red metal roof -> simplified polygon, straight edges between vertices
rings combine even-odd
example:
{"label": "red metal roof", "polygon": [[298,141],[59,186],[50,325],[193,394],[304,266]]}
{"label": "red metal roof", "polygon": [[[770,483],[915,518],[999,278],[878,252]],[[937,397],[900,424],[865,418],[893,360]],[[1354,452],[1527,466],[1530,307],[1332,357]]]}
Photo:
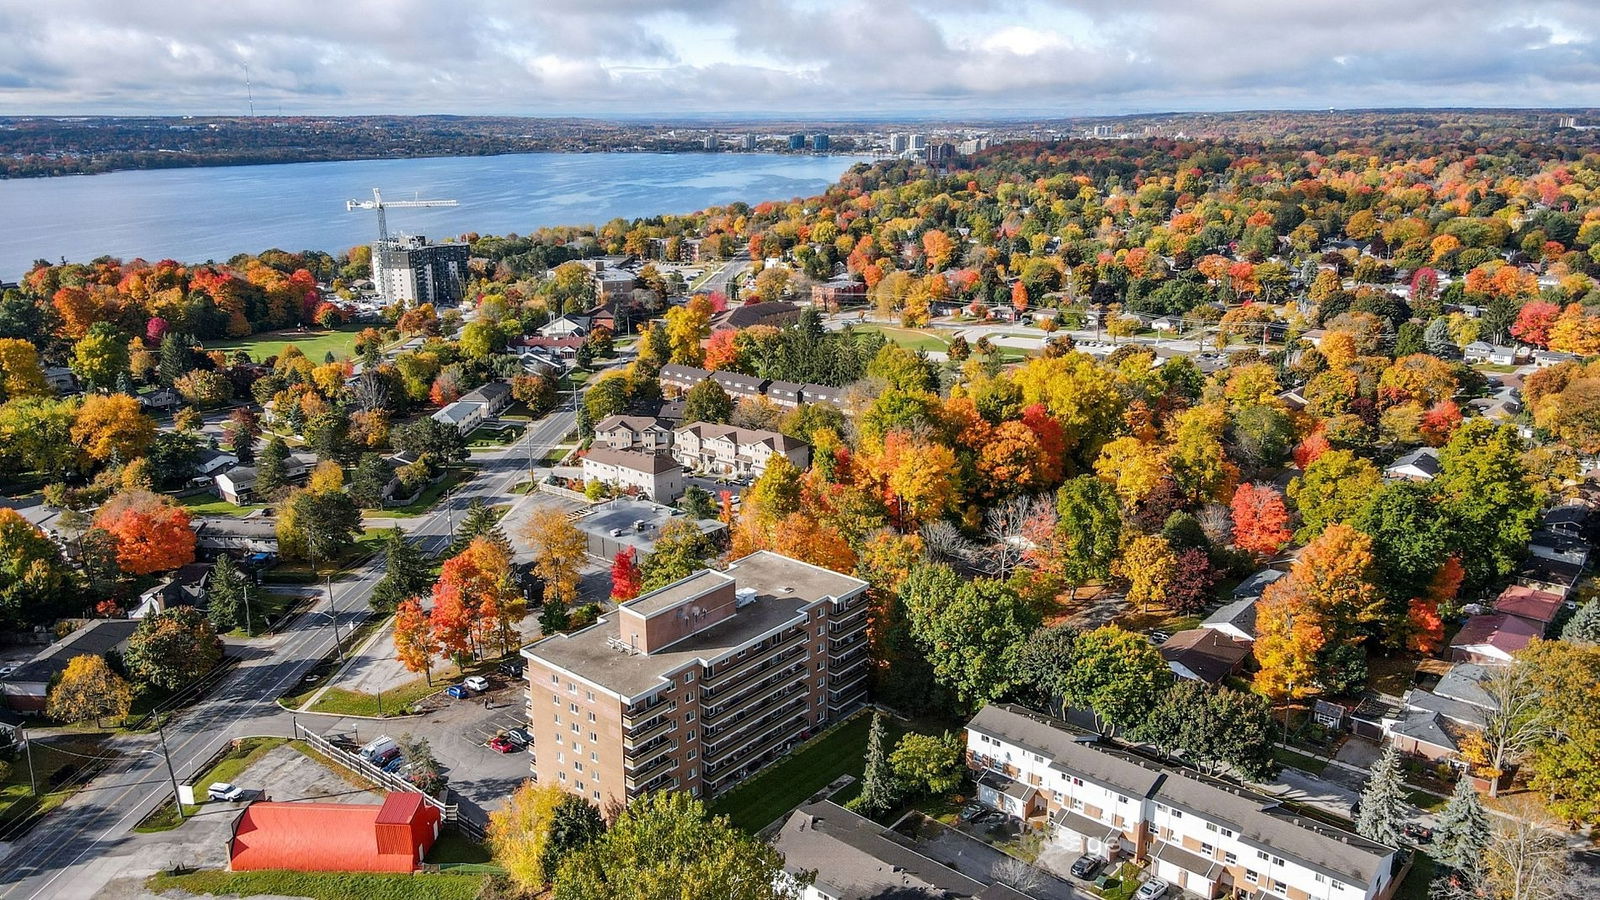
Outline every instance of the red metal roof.
{"label": "red metal roof", "polygon": [[[231,867],[236,870],[286,869],[300,871],[354,871],[409,872],[415,869],[422,855],[411,848],[420,844],[422,854],[431,845],[438,811],[425,805],[419,793],[393,793],[381,805],[308,802],[252,802],[236,823],[231,849]],[[380,840],[380,832],[409,832],[418,838]]]}
{"label": "red metal roof", "polygon": [[1560,595],[1520,585],[1513,585],[1506,588],[1499,597],[1494,607],[1495,611],[1546,624],[1553,622],[1557,616],[1564,602]]}

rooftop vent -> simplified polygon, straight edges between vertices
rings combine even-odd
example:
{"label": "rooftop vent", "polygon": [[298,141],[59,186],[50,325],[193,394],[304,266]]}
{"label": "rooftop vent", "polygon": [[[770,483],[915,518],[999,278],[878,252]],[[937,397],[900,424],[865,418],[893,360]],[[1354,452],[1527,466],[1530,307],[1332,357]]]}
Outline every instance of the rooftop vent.
{"label": "rooftop vent", "polygon": [[788,594],[794,592],[794,587],[790,586],[784,586],[779,589],[781,593]]}
{"label": "rooftop vent", "polygon": [[752,604],[757,600],[758,593],[756,589],[747,587],[738,589],[734,592],[736,597],[735,604],[735,609],[743,608]]}

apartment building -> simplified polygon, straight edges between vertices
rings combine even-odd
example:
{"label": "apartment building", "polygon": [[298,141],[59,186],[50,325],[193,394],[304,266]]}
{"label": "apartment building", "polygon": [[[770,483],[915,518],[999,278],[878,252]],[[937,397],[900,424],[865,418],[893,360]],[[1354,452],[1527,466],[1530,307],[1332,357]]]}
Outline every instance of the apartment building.
{"label": "apartment building", "polygon": [[634,450],[653,453],[668,451],[672,446],[673,430],[652,416],[611,415],[595,424],[595,444],[615,450]]}
{"label": "apartment building", "polygon": [[417,304],[432,303],[438,306],[455,305],[463,299],[465,285],[470,276],[468,269],[470,247],[464,243],[430,244],[424,236],[397,236],[371,245],[371,265],[375,289],[384,300]]}
{"label": "apartment building", "polygon": [[669,456],[635,450],[615,450],[604,447],[592,447],[583,457],[582,468],[585,482],[596,481],[624,490],[632,490],[656,502],[668,504],[674,503],[685,493],[684,468]]}
{"label": "apartment building", "polygon": [[1270,798],[1218,779],[1164,765],[1109,745],[1095,735],[1079,733],[1065,724],[1017,706],[986,706],[967,725],[968,761],[977,774],[980,801],[1047,827],[1050,838],[1072,853],[1085,853],[1111,860],[1130,858],[1150,863],[1154,874],[1204,899],[1237,894],[1292,900],[1377,900],[1391,896],[1395,888],[1396,850],[1301,815]]}
{"label": "apartment building", "polygon": [[735,561],[723,572],[704,570],[623,604],[586,629],[546,638],[526,647],[529,727],[534,739],[534,778],[599,802],[625,801],[657,789],[677,789],[708,798],[722,793],[827,724],[834,722],[865,701],[868,674],[866,582],[763,550]]}
{"label": "apartment building", "polygon": [[802,471],[809,465],[810,447],[802,441],[777,432],[702,422],[696,422],[678,429],[674,435],[672,450],[674,457],[685,466],[696,470],[725,474],[761,476],[775,456],[784,456]]}

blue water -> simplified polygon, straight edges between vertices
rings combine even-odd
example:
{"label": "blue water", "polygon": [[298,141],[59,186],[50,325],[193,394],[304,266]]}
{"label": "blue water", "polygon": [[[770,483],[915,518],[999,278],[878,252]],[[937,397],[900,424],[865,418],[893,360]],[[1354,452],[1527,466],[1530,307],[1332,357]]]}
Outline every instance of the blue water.
{"label": "blue water", "polygon": [[341,251],[376,237],[375,212],[345,210],[346,199],[370,199],[373,186],[391,200],[413,197],[457,199],[460,206],[389,211],[389,229],[443,238],[471,231],[487,234],[526,233],[540,226],[599,224],[611,219],[689,212],[738,200],[752,203],[813,195],[832,182],[859,158],[731,154],[580,154],[538,153],[485,157],[448,157],[119,172],[96,176],[0,180],[0,279],[15,280],[37,259],[84,261],[103,255],[198,262],[267,249]]}

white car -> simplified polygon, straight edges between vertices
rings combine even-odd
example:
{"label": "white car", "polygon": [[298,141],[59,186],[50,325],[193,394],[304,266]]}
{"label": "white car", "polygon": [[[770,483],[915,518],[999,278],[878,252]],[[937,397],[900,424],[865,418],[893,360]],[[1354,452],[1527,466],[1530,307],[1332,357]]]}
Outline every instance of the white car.
{"label": "white car", "polygon": [[463,685],[471,690],[479,692],[487,691],[490,686],[489,680],[482,676],[471,676],[463,680]]}
{"label": "white car", "polygon": [[1141,885],[1134,896],[1136,900],[1157,900],[1166,894],[1170,886],[1166,880],[1159,878],[1152,878]]}
{"label": "white car", "polygon": [[240,787],[226,782],[218,782],[210,785],[207,790],[208,799],[215,800],[233,802],[243,798],[245,792]]}

